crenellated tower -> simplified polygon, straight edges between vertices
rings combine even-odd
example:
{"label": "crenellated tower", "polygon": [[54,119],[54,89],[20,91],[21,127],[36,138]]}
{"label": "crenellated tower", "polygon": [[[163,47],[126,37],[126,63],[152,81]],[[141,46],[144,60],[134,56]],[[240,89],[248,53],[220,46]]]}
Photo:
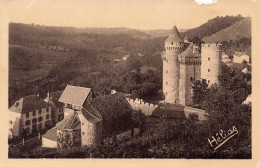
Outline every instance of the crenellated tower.
{"label": "crenellated tower", "polygon": [[163,55],[162,54],[163,64],[163,92],[165,96],[165,103],[178,104],[179,104],[179,89],[180,69],[180,64],[178,59],[178,55],[184,50],[184,42],[182,38],[181,38],[176,26],[174,26],[169,37],[166,39],[165,44],[165,51]]}
{"label": "crenellated tower", "polygon": [[206,79],[206,80],[209,85],[209,86],[215,83],[218,83],[218,76],[221,72],[221,60],[222,62],[221,55],[221,44],[218,44],[214,43],[212,44],[202,44],[201,47],[201,79]]}

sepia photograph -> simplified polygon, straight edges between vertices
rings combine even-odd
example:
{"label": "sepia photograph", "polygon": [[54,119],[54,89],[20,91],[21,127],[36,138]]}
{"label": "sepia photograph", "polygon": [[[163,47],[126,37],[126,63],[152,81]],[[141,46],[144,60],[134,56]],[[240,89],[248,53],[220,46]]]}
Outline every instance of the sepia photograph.
{"label": "sepia photograph", "polygon": [[252,19],[254,2],[250,0],[227,1],[163,0],[132,1],[126,0],[99,1],[91,0],[25,0],[17,1],[2,1],[2,7],[8,12],[8,20],[4,22],[8,30],[8,101],[7,116],[8,126],[4,127],[8,133],[8,159],[101,159],[239,159],[248,160],[252,159],[252,65],[256,61],[252,57]]}

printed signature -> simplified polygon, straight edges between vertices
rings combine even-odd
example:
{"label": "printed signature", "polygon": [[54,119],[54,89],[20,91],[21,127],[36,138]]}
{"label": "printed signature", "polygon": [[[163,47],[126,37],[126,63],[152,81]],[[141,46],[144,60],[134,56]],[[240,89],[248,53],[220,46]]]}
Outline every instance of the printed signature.
{"label": "printed signature", "polygon": [[214,150],[218,149],[221,146],[234,136],[239,133],[238,132],[238,131],[236,127],[234,126],[231,127],[233,128],[230,128],[227,132],[221,129],[220,130],[218,133],[217,132],[215,137],[213,136],[212,135],[212,140],[208,139],[208,141],[212,148],[214,148]]}

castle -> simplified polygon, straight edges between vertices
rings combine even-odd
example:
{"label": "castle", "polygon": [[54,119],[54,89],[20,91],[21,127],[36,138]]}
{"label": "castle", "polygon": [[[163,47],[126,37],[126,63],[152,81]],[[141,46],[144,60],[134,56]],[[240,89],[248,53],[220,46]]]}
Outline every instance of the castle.
{"label": "castle", "polygon": [[181,38],[176,26],[174,26],[169,37],[165,40],[165,50],[162,54],[163,66],[163,92],[165,96],[165,103],[185,105],[193,105],[193,101],[192,99],[193,93],[192,86],[196,80],[205,79],[209,85],[209,86],[215,83],[218,83],[218,76],[221,71],[221,44],[202,44],[201,48],[196,44],[187,41],[187,35],[185,39]]}

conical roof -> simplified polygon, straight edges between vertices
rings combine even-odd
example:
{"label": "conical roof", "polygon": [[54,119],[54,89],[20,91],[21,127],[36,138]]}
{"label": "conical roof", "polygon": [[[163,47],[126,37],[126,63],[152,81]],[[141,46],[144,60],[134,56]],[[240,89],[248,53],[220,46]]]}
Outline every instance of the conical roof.
{"label": "conical roof", "polygon": [[184,39],[184,40],[188,40],[188,38],[187,33]]}
{"label": "conical roof", "polygon": [[184,42],[182,38],[181,38],[177,28],[175,25],[171,31],[171,34],[170,35],[166,40],[165,42],[171,42],[175,43]]}

